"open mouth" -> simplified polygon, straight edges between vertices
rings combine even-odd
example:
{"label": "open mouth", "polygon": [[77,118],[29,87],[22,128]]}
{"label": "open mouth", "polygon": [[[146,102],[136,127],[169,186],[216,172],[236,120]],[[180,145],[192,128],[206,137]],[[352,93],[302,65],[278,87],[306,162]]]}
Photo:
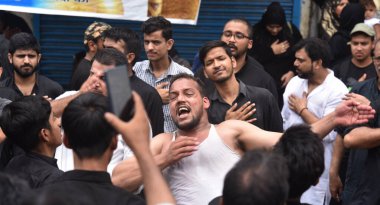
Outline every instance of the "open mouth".
{"label": "open mouth", "polygon": [[177,114],[178,116],[182,116],[187,114],[190,113],[191,109],[189,107],[182,105],[181,107],[180,105],[177,109]]}

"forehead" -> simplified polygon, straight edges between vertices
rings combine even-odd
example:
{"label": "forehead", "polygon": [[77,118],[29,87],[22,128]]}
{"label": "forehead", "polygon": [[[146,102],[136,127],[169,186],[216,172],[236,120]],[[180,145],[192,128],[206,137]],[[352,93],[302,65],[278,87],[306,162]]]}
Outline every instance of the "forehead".
{"label": "forehead", "polygon": [[103,72],[103,73],[107,70],[111,68],[113,68],[116,66],[114,65],[106,65],[102,64],[95,60],[94,61],[92,64],[91,69],[92,72]]}
{"label": "forehead", "polygon": [[198,90],[198,84],[194,80],[185,78],[181,78],[173,82],[170,87],[170,92],[177,92],[185,90]]}
{"label": "forehead", "polygon": [[235,32],[248,33],[248,26],[244,23],[240,21],[228,21],[230,22],[226,23],[224,27],[224,31],[230,31]]}
{"label": "forehead", "polygon": [[18,49],[13,53],[16,55],[37,55],[37,52],[35,50],[31,49]]}
{"label": "forehead", "polygon": [[295,54],[296,58],[305,59],[309,58],[309,57],[305,49],[306,48],[303,48],[297,51],[296,52]]}
{"label": "forehead", "polygon": [[162,30],[159,30],[155,31],[149,34],[144,33],[144,40],[160,40],[164,39],[163,35],[162,34]]}
{"label": "forehead", "polygon": [[221,47],[215,47],[208,51],[205,57],[205,61],[210,60],[216,58],[220,56],[228,56],[225,50]]}

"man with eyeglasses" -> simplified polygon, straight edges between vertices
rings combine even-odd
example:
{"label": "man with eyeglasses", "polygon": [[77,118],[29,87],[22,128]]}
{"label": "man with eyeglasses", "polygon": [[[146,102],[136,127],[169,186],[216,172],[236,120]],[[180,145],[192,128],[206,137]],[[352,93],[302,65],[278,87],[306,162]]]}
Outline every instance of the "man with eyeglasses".
{"label": "man with eyeglasses", "polygon": [[[220,39],[220,40],[225,42],[229,47],[236,61],[236,65],[234,69],[235,77],[246,85],[259,87],[264,88],[270,91],[277,101],[278,96],[275,83],[272,77],[266,72],[261,64],[253,58],[247,55],[247,51],[252,48],[253,43],[252,40],[252,29],[250,23],[245,19],[239,18],[229,20],[225,25]],[[215,89],[213,82],[206,78],[204,73],[204,69],[197,70],[196,76],[200,78],[204,82],[207,94],[211,94]],[[254,109],[254,108],[241,110],[240,107],[232,106],[229,112],[237,114],[240,112],[242,117]],[[238,118],[242,120],[246,120],[249,118]]]}

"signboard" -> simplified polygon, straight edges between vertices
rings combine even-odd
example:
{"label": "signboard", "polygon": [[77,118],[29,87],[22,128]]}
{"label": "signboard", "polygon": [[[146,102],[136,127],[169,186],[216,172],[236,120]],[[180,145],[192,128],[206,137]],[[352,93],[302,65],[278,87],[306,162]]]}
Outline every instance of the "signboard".
{"label": "signboard", "polygon": [[45,14],[60,15],[79,16],[131,20],[144,21],[151,16],[156,16],[161,15],[168,19],[173,23],[191,24],[195,25],[198,17],[201,0],[0,0],[0,10],[5,10],[23,12]]}

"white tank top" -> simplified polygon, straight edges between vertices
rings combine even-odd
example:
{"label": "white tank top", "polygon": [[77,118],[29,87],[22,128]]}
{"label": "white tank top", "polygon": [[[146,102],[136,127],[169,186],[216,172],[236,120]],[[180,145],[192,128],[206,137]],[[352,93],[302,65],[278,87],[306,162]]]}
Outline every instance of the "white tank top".
{"label": "white tank top", "polygon": [[235,164],[240,158],[239,154],[235,152],[226,145],[224,143],[217,133],[214,125],[211,125],[208,137],[200,144],[198,150],[191,155],[182,159],[164,170],[164,175],[168,182],[172,192],[176,200],[178,205],[206,205],[215,197],[222,195],[222,193],[224,178],[227,173]]}

